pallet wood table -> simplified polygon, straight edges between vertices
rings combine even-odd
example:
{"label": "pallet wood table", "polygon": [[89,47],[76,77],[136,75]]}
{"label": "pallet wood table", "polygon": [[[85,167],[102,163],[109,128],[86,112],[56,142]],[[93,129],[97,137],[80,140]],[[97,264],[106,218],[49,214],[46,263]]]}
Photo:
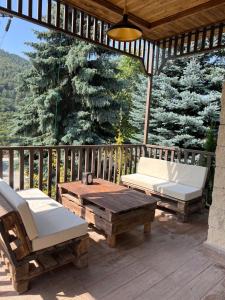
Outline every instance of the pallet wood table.
{"label": "pallet wood table", "polygon": [[80,181],[58,184],[60,198],[63,205],[79,216],[85,219],[88,223],[93,224],[96,228],[104,231],[107,236],[108,246],[115,247],[116,243],[116,236],[121,233],[128,231],[139,225],[144,225],[144,233],[150,233],[151,229],[151,223],[154,219],[156,204],[156,199],[152,196],[145,195],[138,192],[116,184],[100,179],[95,179],[93,185],[83,185]]}

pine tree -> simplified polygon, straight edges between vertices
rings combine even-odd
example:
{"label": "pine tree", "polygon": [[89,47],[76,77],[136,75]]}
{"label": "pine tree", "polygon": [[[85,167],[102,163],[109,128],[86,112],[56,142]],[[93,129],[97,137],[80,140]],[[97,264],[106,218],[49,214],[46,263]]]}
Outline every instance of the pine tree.
{"label": "pine tree", "polygon": [[120,85],[120,81],[116,77],[116,69],[115,62],[109,59],[105,60],[105,56],[109,57],[110,53],[106,51],[101,50],[95,46],[74,39],[63,34],[52,31],[45,32],[35,32],[39,42],[28,44],[33,47],[33,52],[27,53],[32,65],[32,69],[23,75],[21,84],[19,88],[20,92],[27,91],[27,96],[20,107],[19,105],[17,116],[15,120],[15,133],[24,136],[24,144],[39,144],[52,145],[61,143],[72,144],[86,144],[112,141],[115,135],[115,126],[119,114],[120,106],[115,95]]}
{"label": "pine tree", "polygon": [[[186,148],[198,148],[202,149],[204,145],[207,132],[211,125],[218,126],[220,93],[209,84],[209,76],[206,76],[206,72],[199,59],[193,59],[179,60],[172,63],[168,63],[163,73],[156,77],[154,81],[153,98],[153,106],[150,124],[150,142],[169,146],[174,145]],[[181,65],[185,63],[185,67]]]}
{"label": "pine tree", "polygon": [[146,104],[147,90],[147,78],[144,74],[140,73],[136,77],[137,79],[134,85],[134,91],[132,95],[133,106],[132,109],[131,113],[132,125],[134,126],[135,130],[135,134],[133,134],[133,136],[131,140],[133,143],[143,143],[144,133],[145,108]]}
{"label": "pine tree", "polygon": [[144,117],[145,111],[145,106],[146,96],[144,96],[147,90],[146,89],[147,79],[143,72],[141,68],[142,66],[138,60],[125,56],[120,56],[118,66],[119,72],[119,76],[123,81],[123,88],[120,90],[119,95],[121,104],[121,108],[120,121],[118,128],[118,137],[122,139],[125,143],[131,142],[135,143],[139,142],[143,142]]}

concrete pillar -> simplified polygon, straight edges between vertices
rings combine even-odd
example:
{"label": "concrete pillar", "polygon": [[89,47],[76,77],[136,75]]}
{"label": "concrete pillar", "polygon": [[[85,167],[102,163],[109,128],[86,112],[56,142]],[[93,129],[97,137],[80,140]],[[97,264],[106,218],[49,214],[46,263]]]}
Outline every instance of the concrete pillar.
{"label": "concrete pillar", "polygon": [[221,106],[220,123],[217,143],[216,154],[216,165],[214,183],[212,199],[212,204],[210,208],[209,217],[209,222],[208,237],[206,243],[209,246],[220,252],[225,252],[225,84],[224,82],[221,102]]}

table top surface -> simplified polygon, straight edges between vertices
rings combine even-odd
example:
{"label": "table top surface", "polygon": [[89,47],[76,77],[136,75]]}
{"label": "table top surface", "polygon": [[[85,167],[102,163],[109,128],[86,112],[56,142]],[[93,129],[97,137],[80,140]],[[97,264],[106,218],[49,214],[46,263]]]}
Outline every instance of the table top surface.
{"label": "table top surface", "polygon": [[82,184],[81,181],[77,181],[57,184],[59,187],[76,196],[81,199],[83,199],[105,209],[106,209],[114,213],[117,213],[137,208],[155,205],[157,200],[152,196],[146,195],[143,193],[132,190],[120,185],[112,183],[102,179],[94,179],[93,184],[89,185]]}

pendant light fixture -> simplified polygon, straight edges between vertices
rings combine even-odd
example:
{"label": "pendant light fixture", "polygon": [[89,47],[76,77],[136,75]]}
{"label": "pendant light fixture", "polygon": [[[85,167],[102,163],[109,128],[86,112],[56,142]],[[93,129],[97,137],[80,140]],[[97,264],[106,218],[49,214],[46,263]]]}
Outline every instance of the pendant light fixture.
{"label": "pendant light fixture", "polygon": [[137,40],[141,38],[142,36],[142,30],[138,27],[132,23],[128,21],[127,4],[127,0],[125,0],[125,4],[124,8],[123,19],[118,23],[117,23],[109,28],[107,32],[107,34],[111,39],[123,42],[129,42]]}

